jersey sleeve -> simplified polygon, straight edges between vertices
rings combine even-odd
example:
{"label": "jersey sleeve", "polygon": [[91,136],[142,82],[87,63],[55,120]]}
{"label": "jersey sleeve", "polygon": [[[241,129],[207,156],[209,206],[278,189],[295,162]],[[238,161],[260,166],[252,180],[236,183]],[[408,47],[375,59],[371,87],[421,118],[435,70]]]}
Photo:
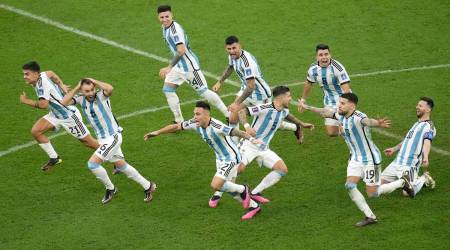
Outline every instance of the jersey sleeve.
{"label": "jersey sleeve", "polygon": [[257,77],[258,67],[256,61],[252,58],[244,54],[241,58],[243,60],[244,72],[244,76],[246,80],[253,79]]}
{"label": "jersey sleeve", "polygon": [[186,44],[184,31],[183,30],[179,24],[174,23],[173,27],[171,27],[171,29],[170,36],[175,44],[176,45],[182,44]]}
{"label": "jersey sleeve", "polygon": [[183,121],[181,124],[181,128],[184,130],[195,130],[197,128],[197,124],[194,119],[189,119],[191,120]]}
{"label": "jersey sleeve", "polygon": [[105,95],[103,90],[97,90],[96,94],[99,99],[103,101],[104,100],[110,99],[108,98],[110,97]]}
{"label": "jersey sleeve", "polygon": [[266,111],[274,105],[270,104],[260,104],[262,105],[250,106],[252,107],[247,107],[248,114],[251,116],[252,116],[259,115],[257,114],[268,112]]}
{"label": "jersey sleeve", "polygon": [[338,80],[339,84],[342,84],[350,82],[350,78],[344,66],[338,62],[333,60],[333,65],[336,70],[337,70],[336,74],[335,74]]}
{"label": "jersey sleeve", "polygon": [[313,71],[311,66],[307,72],[307,76],[306,78],[308,82],[312,83],[316,83],[316,76],[313,75]]}
{"label": "jersey sleeve", "polygon": [[75,95],[72,99],[74,102],[74,104],[80,104],[80,106],[83,100],[83,96],[81,95]]}
{"label": "jersey sleeve", "polygon": [[220,132],[226,135],[231,135],[231,132],[233,128],[222,124],[221,127],[220,131],[222,131]]}
{"label": "jersey sleeve", "polygon": [[361,123],[362,120],[368,118],[366,114],[356,111],[355,110],[354,118],[354,122],[363,126],[365,125]]}
{"label": "jersey sleeve", "polygon": [[423,138],[424,139],[426,139],[432,141],[436,135],[436,130],[433,125],[428,123],[428,124],[425,128],[425,132]]}
{"label": "jersey sleeve", "polygon": [[37,83],[36,94],[37,92],[38,99],[42,99],[41,98],[46,100],[50,100],[50,89],[49,82],[46,82],[45,79],[43,79]]}

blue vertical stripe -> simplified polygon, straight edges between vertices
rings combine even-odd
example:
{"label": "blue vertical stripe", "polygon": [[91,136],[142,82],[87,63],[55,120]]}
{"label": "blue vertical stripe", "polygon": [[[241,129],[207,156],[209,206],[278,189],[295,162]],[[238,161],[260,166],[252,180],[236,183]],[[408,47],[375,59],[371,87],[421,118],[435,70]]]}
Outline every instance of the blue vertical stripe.
{"label": "blue vertical stripe", "polygon": [[367,157],[367,156],[362,139],[360,134],[357,128],[357,126],[355,122],[354,123],[354,118],[352,115],[351,119],[352,125],[352,133],[354,136],[356,140],[359,150],[361,153],[362,158],[362,162],[366,163],[368,162]]}
{"label": "blue vertical stripe", "polygon": [[[105,138],[105,132],[102,125],[101,124],[96,113],[95,112],[93,102],[88,102],[89,104],[89,109],[90,113],[88,117],[90,117],[91,123],[96,129],[97,133],[97,135],[101,138]],[[85,100],[86,102],[86,99]]]}
{"label": "blue vertical stripe", "polygon": [[[345,138],[347,143],[350,147],[352,152],[352,156],[355,161],[358,157],[358,154],[356,150],[356,146],[355,145],[354,146],[350,137],[350,134],[348,134],[345,132]],[[344,119],[344,116],[341,116],[340,121],[341,119],[341,123],[343,123],[345,131],[350,131],[349,130],[349,121],[346,119]]]}
{"label": "blue vertical stripe", "polygon": [[218,147],[220,151],[220,155],[224,156],[226,158],[221,160],[231,161],[232,160],[228,151],[224,145],[222,143],[220,139],[216,134],[213,128],[211,127],[210,126],[211,134],[215,143],[214,144]]}
{"label": "blue vertical stripe", "polygon": [[98,96],[97,97],[97,104],[104,120],[107,125],[108,129],[109,135],[113,135],[115,132],[112,125],[112,122],[105,109],[102,103],[102,102]]}
{"label": "blue vertical stripe", "polygon": [[331,90],[328,85],[327,76],[327,68],[321,68],[321,76],[322,80],[323,88],[326,92],[326,105],[330,105],[330,101],[332,105],[333,106],[337,105],[336,104],[336,102],[332,97],[333,95]]}
{"label": "blue vertical stripe", "polygon": [[[333,75],[332,79],[333,85],[335,89],[339,96],[340,96],[344,93],[343,92],[340,85],[338,81],[338,79],[335,74],[334,69],[332,66],[331,68]],[[336,99],[335,101],[337,101]]]}
{"label": "blue vertical stripe", "polygon": [[272,110],[268,111],[268,112],[264,118],[264,119],[261,125],[257,131],[256,133],[256,137],[259,138],[260,138],[262,134],[265,130],[269,123],[270,122],[273,111],[274,110]]}
{"label": "blue vertical stripe", "polygon": [[[61,116],[64,120],[65,119],[69,118],[69,115],[68,115],[66,110],[58,104],[55,103],[51,101],[49,101],[49,104],[51,109],[57,118],[61,119]],[[61,115],[59,116],[58,117],[58,112]]]}
{"label": "blue vertical stripe", "polygon": [[414,138],[409,154],[407,154],[408,156],[407,160],[406,165],[410,166],[411,165],[413,160],[414,160],[414,155],[416,151],[418,144],[419,140],[423,139],[422,138],[422,134],[424,129],[426,125],[426,123],[425,122],[421,128],[420,128],[419,132],[417,132]]}

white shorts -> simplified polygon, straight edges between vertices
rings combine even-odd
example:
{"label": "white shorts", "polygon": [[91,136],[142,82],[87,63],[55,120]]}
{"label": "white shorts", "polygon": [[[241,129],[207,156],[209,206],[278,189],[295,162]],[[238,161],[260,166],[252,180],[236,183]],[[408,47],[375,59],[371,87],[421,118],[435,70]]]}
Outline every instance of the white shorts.
{"label": "white shorts", "polygon": [[247,165],[256,159],[257,162],[260,167],[264,166],[270,169],[272,169],[275,164],[276,163],[281,160],[282,160],[277,154],[268,148],[264,149],[261,149],[260,146],[254,144],[247,140],[244,140],[240,148],[241,158],[242,156],[242,160],[241,162],[245,165]]}
{"label": "white shorts", "polygon": [[236,177],[237,175],[237,165],[236,161],[222,161],[216,160],[216,171],[215,176],[216,176],[224,180],[229,181]]}
{"label": "white shorts", "polygon": [[121,133],[117,133],[112,136],[110,136],[104,139],[98,139],[98,141],[100,145],[95,152],[95,155],[102,159],[104,161],[115,162],[120,160],[124,160],[124,156],[121,149],[122,139],[122,135]]}
{"label": "white shorts", "polygon": [[90,133],[86,126],[83,122],[81,115],[78,109],[76,109],[75,113],[72,114],[70,118],[64,119],[60,119],[55,117],[53,113],[49,113],[43,117],[46,120],[52,124],[55,128],[55,130],[59,130],[61,126],[62,127],[70,134],[76,138],[78,139],[82,139],[89,135]]}
{"label": "white shorts", "polygon": [[352,176],[356,176],[361,178],[365,182],[367,186],[376,186],[380,185],[380,178],[381,166],[379,165],[375,165],[371,164],[369,165],[365,165],[359,162],[356,162],[351,160],[348,164],[347,171],[347,177]]}
{"label": "white shorts", "polygon": [[[330,118],[325,118],[324,120],[324,124],[327,126],[338,126],[340,125],[338,120]],[[324,108],[333,110],[335,113],[337,110],[337,108],[332,106],[325,106]]]}
{"label": "white shorts", "polygon": [[201,70],[195,70],[187,72],[184,71],[177,67],[173,67],[170,72],[166,75],[165,82],[170,83],[172,83],[179,86],[183,84],[184,82],[188,82],[191,87],[196,91],[200,93],[200,94],[206,91],[208,88],[207,82]]}
{"label": "white shorts", "polygon": [[399,165],[394,162],[392,162],[388,167],[384,169],[381,175],[381,179],[382,179],[388,182],[392,182],[399,179],[404,175],[408,175],[411,182],[414,182],[418,177],[417,168],[408,166],[400,165]]}

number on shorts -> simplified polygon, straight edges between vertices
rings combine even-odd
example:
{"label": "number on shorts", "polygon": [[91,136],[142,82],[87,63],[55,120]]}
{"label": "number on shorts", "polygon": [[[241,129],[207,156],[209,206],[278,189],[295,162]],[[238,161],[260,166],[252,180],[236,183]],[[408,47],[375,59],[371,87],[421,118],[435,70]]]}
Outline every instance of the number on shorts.
{"label": "number on shorts", "polygon": [[72,126],[74,127],[69,127],[70,131],[70,133],[76,136],[81,136],[81,134],[77,126]]}
{"label": "number on shorts", "polygon": [[104,144],[103,145],[102,144],[100,148],[97,152],[97,153],[102,154],[102,150],[103,152],[106,148],[107,146],[108,145]]}
{"label": "number on shorts", "polygon": [[366,170],[366,179],[370,179],[374,178],[375,174],[375,170],[373,169],[369,169],[371,170]]}

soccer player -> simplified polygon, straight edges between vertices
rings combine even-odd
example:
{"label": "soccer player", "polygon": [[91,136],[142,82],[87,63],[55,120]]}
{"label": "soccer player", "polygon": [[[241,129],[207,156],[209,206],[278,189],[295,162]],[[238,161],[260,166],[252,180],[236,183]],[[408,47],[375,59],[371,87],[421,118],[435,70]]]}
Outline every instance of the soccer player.
{"label": "soccer player", "polygon": [[340,96],[337,112],[326,108],[317,108],[301,103],[302,108],[318,113],[323,117],[336,119],[343,130],[343,136],[351,153],[351,157],[348,163],[347,172],[347,179],[345,185],[351,199],[366,216],[362,221],[356,223],[356,227],[362,227],[371,224],[377,223],[377,218],[368,205],[364,197],[357,188],[358,183],[362,178],[366,185],[366,191],[369,197],[378,197],[378,189],[380,182],[379,177],[380,173],[381,155],[380,151],[371,139],[370,127],[378,127],[387,128],[391,126],[391,121],[387,119],[371,119],[365,114],[357,110],[358,97],[352,93],[345,93]]}
{"label": "soccer player", "polygon": [[184,121],[181,110],[179,98],[176,93],[177,88],[184,82],[188,82],[191,87],[203,98],[204,98],[210,103],[217,107],[224,116],[228,117],[229,113],[224,103],[216,93],[208,89],[206,80],[200,68],[199,60],[190,47],[188,38],[180,24],[173,20],[173,14],[169,5],[162,5],[157,8],[158,18],[162,25],[163,37],[168,47],[174,56],[167,67],[161,68],[159,73],[160,77],[164,79],[164,84],[163,91],[166,97],[169,106],[174,115],[175,121],[177,123]]}
{"label": "soccer player", "polygon": [[63,161],[53,147],[49,139],[45,134],[49,130],[58,130],[61,126],[70,134],[88,147],[95,149],[98,147],[98,143],[90,134],[83,122],[79,110],[73,106],[65,106],[60,103],[68,89],[59,76],[52,71],[42,71],[41,73],[39,63],[32,61],[22,66],[24,81],[34,88],[37,96],[39,100],[33,100],[28,98],[24,91],[20,96],[20,102],[38,109],[49,109],[49,113],[38,120],[32,127],[31,132],[38,144],[47,154],[50,158],[48,162],[41,167],[41,170],[47,171],[58,164]]}
{"label": "soccer player", "polygon": [[241,160],[241,156],[235,143],[231,140],[230,136],[237,136],[246,139],[255,144],[261,144],[263,141],[253,138],[248,134],[235,128],[232,128],[215,119],[210,116],[210,107],[208,103],[201,101],[197,101],[194,111],[194,118],[181,123],[168,125],[156,131],[150,132],[144,136],[144,140],[164,134],[184,130],[195,130],[210,147],[214,150],[216,157],[216,173],[211,182],[211,186],[214,190],[226,192],[232,195],[234,199],[242,203],[244,208],[249,209],[247,213],[242,216],[242,220],[252,219],[261,209],[258,203],[251,199],[250,194],[250,190],[248,186],[235,183],[231,180],[237,176],[237,166]]}
{"label": "soccer player", "polygon": [[[256,188],[252,190],[251,195],[252,199],[261,203],[268,203],[270,200],[262,196],[261,192],[277,183],[281,178],[287,174],[288,168],[282,159],[274,152],[269,148],[269,144],[284,118],[302,128],[315,128],[312,124],[302,122],[289,113],[289,104],[292,99],[289,88],[284,86],[278,86],[273,89],[273,103],[263,104],[246,108],[245,112],[240,114],[241,123],[244,124],[247,133],[263,141],[263,145],[255,145],[245,140],[240,147],[240,151],[242,155],[242,160],[238,168],[240,172],[250,163],[255,159],[260,166],[264,166],[272,170],[269,174],[267,174]],[[217,191],[209,201],[209,207],[215,208],[220,200],[222,194]],[[251,127],[247,122],[247,114],[256,117]]]}
{"label": "soccer player", "polygon": [[[106,192],[101,202],[105,204],[111,201],[116,193],[118,192],[118,188],[112,183],[106,171],[101,165],[105,161],[112,162],[117,169],[142,186],[144,190],[144,202],[150,202],[153,198],[153,193],[156,189],[156,184],[143,177],[135,168],[125,161],[121,148],[122,140],[122,129],[114,117],[109,97],[113,94],[113,86],[109,84],[90,78],[85,78],[80,81],[78,85],[66,95],[62,101],[63,105],[75,104],[79,104],[90,123],[93,127],[100,145],[95,152],[90,158],[87,165],[90,170],[105,186]],[[74,96],[80,91],[81,95]]]}
{"label": "soccer player", "polygon": [[[405,139],[397,145],[393,147],[385,149],[384,152],[387,156],[392,156],[395,152],[399,151],[396,158],[382,173],[381,177],[383,193],[389,193],[398,188],[402,187],[410,197],[414,197],[421,189],[423,185],[435,188],[435,182],[428,171],[429,161],[429,155],[431,148],[431,143],[436,135],[436,130],[430,118],[432,110],[434,106],[434,101],[428,97],[421,97],[416,106],[416,113],[418,120],[407,133]],[[423,175],[419,177],[418,175],[421,165],[423,168]]]}
{"label": "soccer player", "polygon": [[[229,107],[231,112],[229,119],[230,126],[235,127],[238,125],[239,119],[237,111],[252,106],[262,104],[270,103],[272,95],[270,87],[264,79],[261,71],[255,57],[247,51],[243,50],[240,45],[239,40],[236,36],[228,36],[225,41],[225,49],[228,54],[229,63],[223,74],[216,84],[212,88],[214,92],[219,92],[225,80],[235,71],[241,81],[241,88],[235,100]],[[282,122],[281,127],[283,129],[294,131],[298,141],[299,140],[300,128],[294,124],[286,122]]]}
{"label": "soccer player", "polygon": [[[351,92],[350,85],[350,78],[343,65],[334,59],[331,58],[331,54],[329,46],[324,44],[320,44],[316,46],[316,59],[318,60],[311,65],[307,72],[307,78],[303,90],[303,94],[299,101],[299,105],[298,108],[299,112],[304,112],[301,103],[305,103],[312,89],[312,85],[318,82],[324,93],[324,103],[325,107],[333,110],[336,112],[339,101],[339,96],[345,93]],[[328,136],[334,137],[339,135],[339,121],[329,118],[325,118],[325,126]]]}

